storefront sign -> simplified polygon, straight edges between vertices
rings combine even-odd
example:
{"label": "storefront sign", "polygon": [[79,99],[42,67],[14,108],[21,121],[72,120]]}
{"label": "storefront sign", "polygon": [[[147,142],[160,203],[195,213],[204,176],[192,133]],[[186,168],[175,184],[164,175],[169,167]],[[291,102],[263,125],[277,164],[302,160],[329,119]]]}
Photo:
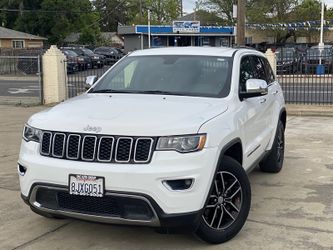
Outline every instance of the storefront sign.
{"label": "storefront sign", "polygon": [[173,32],[175,33],[179,32],[180,33],[199,33],[200,31],[200,21],[174,21],[173,24]]}

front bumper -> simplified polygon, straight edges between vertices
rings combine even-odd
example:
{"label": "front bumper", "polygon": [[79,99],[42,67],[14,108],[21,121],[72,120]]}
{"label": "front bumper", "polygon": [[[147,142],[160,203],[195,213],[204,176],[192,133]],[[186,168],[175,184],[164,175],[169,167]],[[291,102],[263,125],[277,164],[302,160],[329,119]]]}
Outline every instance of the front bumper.
{"label": "front bumper", "polygon": [[[176,228],[188,231],[195,230],[199,223],[202,212],[201,210],[189,213],[177,214],[173,214],[171,215],[165,214],[155,201],[147,195],[134,193],[130,194],[121,193],[117,193],[106,191],[105,196],[111,198],[112,200],[123,199],[127,199],[128,203],[124,202],[125,206],[132,203],[132,212],[133,212],[133,208],[139,210],[131,214],[131,212],[123,211],[118,215],[113,216],[100,214],[88,213],[83,213],[79,211],[61,208],[56,197],[55,202],[52,201],[53,197],[49,194],[53,192],[56,193],[60,192],[63,193],[67,193],[67,187],[63,186],[43,184],[41,183],[36,183],[31,190],[28,198],[21,193],[22,200],[34,211],[41,214],[46,213],[49,215],[72,218],[102,223],[133,225],[168,228]],[[140,200],[141,202],[146,204],[146,210],[142,211],[142,207],[133,207],[133,200]],[[37,191],[43,189],[48,191],[48,199],[40,199],[40,195]],[[82,197],[86,199],[90,197]]]}
{"label": "front bumper", "polygon": [[[44,157],[39,154],[39,144],[32,142],[28,142],[22,141],[19,163],[26,168],[25,174],[20,176],[20,183],[22,196],[29,201],[29,205],[33,206],[37,209],[42,209],[38,205],[34,204],[35,200],[31,199],[34,188],[39,185],[60,187],[67,190],[68,184],[68,175],[75,174],[101,176],[105,177],[105,189],[107,194],[113,194],[118,193],[143,197],[148,200],[156,214],[157,220],[161,223],[147,223],[153,226],[169,224],[179,224],[172,222],[174,218],[188,216],[193,219],[204,206],[216,168],[218,152],[218,148],[206,148],[199,152],[184,154],[171,151],[155,151],[152,159],[149,164],[113,164],[89,162],[82,162]],[[163,181],[176,179],[193,179],[194,183],[189,189],[178,191],[171,190],[164,185]],[[65,213],[62,211],[55,212],[67,216],[78,218],[76,215]],[[87,215],[84,219],[88,219],[92,216]],[[104,222],[109,221],[102,218]],[[166,223],[169,219],[171,222]]]}

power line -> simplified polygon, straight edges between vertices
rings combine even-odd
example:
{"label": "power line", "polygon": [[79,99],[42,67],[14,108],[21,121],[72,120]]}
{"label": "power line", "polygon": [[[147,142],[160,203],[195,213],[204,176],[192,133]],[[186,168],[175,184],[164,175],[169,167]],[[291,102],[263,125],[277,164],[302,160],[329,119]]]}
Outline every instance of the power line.
{"label": "power line", "polygon": [[88,11],[78,11],[60,10],[50,10],[34,9],[36,10],[30,9],[14,9],[0,8],[0,11],[9,12],[18,12],[22,13],[23,12],[32,13],[36,12],[45,13],[98,13],[99,11],[90,10]]}

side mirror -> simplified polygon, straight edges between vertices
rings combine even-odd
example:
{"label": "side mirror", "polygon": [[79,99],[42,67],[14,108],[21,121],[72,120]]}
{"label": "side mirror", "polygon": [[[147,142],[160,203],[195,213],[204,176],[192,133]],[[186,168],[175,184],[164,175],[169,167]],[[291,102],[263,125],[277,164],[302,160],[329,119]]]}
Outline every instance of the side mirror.
{"label": "side mirror", "polygon": [[240,92],[240,97],[244,99],[249,98],[263,96],[268,94],[268,85],[266,81],[265,80],[257,79],[248,79],[246,82],[246,91],[244,92],[245,91]]}
{"label": "side mirror", "polygon": [[86,79],[86,83],[85,81],[86,86],[84,87],[88,90],[97,80],[99,78],[95,75],[91,76],[87,76]]}

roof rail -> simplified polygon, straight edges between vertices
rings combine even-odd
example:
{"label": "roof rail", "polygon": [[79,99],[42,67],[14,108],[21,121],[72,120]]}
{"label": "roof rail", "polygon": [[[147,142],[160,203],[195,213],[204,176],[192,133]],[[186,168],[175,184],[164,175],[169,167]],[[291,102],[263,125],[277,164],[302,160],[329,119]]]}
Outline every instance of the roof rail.
{"label": "roof rail", "polygon": [[233,44],[235,45],[232,45],[232,48],[239,49],[248,49],[255,50],[257,49],[250,46],[242,45]]}

